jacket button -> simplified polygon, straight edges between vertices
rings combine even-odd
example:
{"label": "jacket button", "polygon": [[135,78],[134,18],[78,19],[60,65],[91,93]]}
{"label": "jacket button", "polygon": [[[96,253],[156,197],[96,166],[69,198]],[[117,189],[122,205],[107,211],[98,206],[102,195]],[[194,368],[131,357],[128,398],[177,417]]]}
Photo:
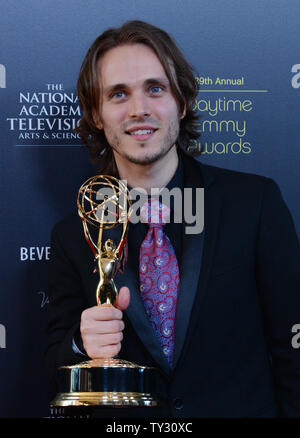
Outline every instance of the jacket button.
{"label": "jacket button", "polygon": [[180,410],[183,408],[183,404],[181,399],[179,398],[177,398],[173,400],[173,404],[175,409]]}

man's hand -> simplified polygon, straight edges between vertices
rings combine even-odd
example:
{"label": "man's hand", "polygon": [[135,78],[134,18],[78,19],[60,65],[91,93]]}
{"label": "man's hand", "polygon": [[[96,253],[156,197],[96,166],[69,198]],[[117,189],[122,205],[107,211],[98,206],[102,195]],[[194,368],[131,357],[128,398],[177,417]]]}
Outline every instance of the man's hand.
{"label": "man's hand", "polygon": [[128,287],[122,287],[119,292],[118,300],[115,307],[109,305],[95,306],[87,309],[83,311],[81,317],[80,330],[84,348],[86,352],[91,359],[112,357],[118,354],[121,348],[121,343],[123,336],[124,323],[122,320],[123,315],[122,310],[124,310],[128,307],[130,300],[130,292]]}

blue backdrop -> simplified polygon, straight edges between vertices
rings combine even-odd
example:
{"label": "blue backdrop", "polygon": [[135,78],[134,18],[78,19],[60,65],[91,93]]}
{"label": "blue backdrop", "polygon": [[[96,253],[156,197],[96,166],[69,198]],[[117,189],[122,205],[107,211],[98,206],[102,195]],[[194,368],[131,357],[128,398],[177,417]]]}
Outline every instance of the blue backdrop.
{"label": "blue backdrop", "polygon": [[[128,19],[141,19],[163,28],[173,36],[195,68],[199,92],[194,107],[205,115],[199,125],[203,150],[201,161],[219,166],[269,176],[278,182],[295,221],[298,234],[300,234],[299,178],[300,160],[300,63],[299,52],[300,30],[300,2],[296,0],[255,0],[250,2],[214,0],[167,0],[163,2],[144,0],[71,0],[63,2],[56,0],[1,1],[0,30],[0,112],[1,230],[2,237],[1,264],[0,326],[0,417],[39,417],[48,415],[48,392],[43,360],[44,337],[47,303],[47,265],[50,253],[49,243],[50,231],[55,222],[75,208],[78,188],[87,177],[95,173],[89,163],[87,153],[71,130],[80,117],[75,87],[80,66],[87,49],[97,36],[108,27],[118,26]],[[198,148],[200,143],[194,142],[190,147]]]}

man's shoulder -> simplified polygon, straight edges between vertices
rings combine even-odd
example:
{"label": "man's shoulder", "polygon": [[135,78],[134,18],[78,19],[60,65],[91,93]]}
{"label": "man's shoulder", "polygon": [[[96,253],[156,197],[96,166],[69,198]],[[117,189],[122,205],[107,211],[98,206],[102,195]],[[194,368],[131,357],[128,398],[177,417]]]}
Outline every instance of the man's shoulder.
{"label": "man's shoulder", "polygon": [[220,190],[232,190],[235,192],[243,191],[251,192],[264,191],[266,187],[272,185],[276,185],[273,179],[265,176],[253,173],[240,171],[209,165],[198,161],[198,164],[201,171],[204,182],[204,186],[207,181],[210,184],[214,182]]}
{"label": "man's shoulder", "polygon": [[224,203],[225,208],[236,208],[237,205],[239,210],[250,217],[254,211],[260,212],[262,207],[273,214],[277,214],[285,208],[281,191],[277,183],[271,178],[253,173],[237,171],[210,165],[199,163],[204,183],[204,196],[207,200],[212,199],[216,196]]}
{"label": "man's shoulder", "polygon": [[221,191],[233,190],[234,192],[238,192],[248,188],[255,192],[258,190],[264,190],[264,188],[270,184],[272,185],[276,185],[272,179],[268,177],[253,173],[228,169],[204,163],[202,159],[199,159],[186,154],[182,154],[184,165],[186,179],[198,184],[202,184],[205,189],[213,185]]}
{"label": "man's shoulder", "polygon": [[70,213],[64,217],[58,220],[53,227],[52,232],[54,234],[64,235],[67,234],[72,234],[77,233],[80,228],[82,227],[81,222],[81,221],[77,212],[78,211],[73,211],[75,212]]}

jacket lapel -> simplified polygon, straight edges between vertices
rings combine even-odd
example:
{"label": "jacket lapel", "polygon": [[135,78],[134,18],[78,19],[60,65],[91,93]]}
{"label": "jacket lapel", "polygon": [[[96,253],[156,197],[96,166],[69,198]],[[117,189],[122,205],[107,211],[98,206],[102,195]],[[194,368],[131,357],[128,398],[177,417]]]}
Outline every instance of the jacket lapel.
{"label": "jacket lapel", "polygon": [[185,222],[184,224],[182,237],[183,241],[181,261],[181,272],[176,323],[174,368],[175,367],[187,343],[187,334],[191,332],[193,328],[190,324],[192,315],[196,308],[201,308],[200,304],[205,297],[207,281],[209,276],[216,238],[219,220],[220,207],[221,203],[218,195],[213,189],[214,176],[208,167],[196,162],[191,158],[183,154],[185,173],[185,187],[189,187],[193,188],[200,187],[204,187],[204,230],[198,234],[185,234]]}

